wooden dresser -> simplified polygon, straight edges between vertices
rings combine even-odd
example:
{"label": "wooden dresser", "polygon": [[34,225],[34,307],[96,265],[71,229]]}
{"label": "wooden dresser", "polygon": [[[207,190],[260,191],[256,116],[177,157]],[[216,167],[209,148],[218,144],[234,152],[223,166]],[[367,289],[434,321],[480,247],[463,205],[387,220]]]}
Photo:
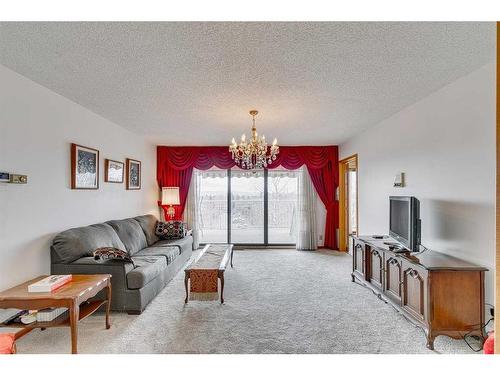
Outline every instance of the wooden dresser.
{"label": "wooden dresser", "polygon": [[427,336],[427,348],[434,350],[434,339],[441,334],[457,339],[462,339],[464,334],[469,333],[484,337],[483,330],[485,312],[484,299],[484,273],[487,269],[441,253],[429,250],[422,253],[394,253],[385,242],[395,242],[389,238],[375,239],[371,236],[353,236],[353,260],[352,281],[359,281],[370,288],[382,298],[391,304],[410,320],[424,329]]}

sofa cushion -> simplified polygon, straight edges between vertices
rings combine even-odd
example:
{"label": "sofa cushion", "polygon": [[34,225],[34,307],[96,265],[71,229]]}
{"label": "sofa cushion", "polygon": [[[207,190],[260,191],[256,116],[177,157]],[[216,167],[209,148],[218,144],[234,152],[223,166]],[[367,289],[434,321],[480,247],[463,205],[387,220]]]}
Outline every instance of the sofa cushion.
{"label": "sofa cushion", "polygon": [[146,237],[141,227],[137,221],[131,218],[128,219],[107,221],[107,223],[114,229],[125,246],[125,248],[130,255],[134,255],[138,251],[148,246],[147,245]]}
{"label": "sofa cushion", "polygon": [[181,253],[190,249],[191,248],[192,250],[193,239],[191,235],[189,235],[181,239],[167,240],[161,240],[152,245],[152,247],[162,247],[166,246],[168,247],[173,246],[177,246],[180,250]]}
{"label": "sofa cushion", "polygon": [[53,263],[70,263],[82,257],[88,256],[92,256],[93,251],[102,247],[113,247],[122,250],[126,249],[124,244],[110,225],[105,224],[96,224],[84,227],[70,229],[60,233],[53,239],[52,249]]}
{"label": "sofa cushion", "polygon": [[138,216],[133,219],[138,222],[142,229],[146,237],[147,243],[149,247],[160,239],[155,233],[156,223],[158,222],[157,218],[153,215],[145,215],[141,216]]}
{"label": "sofa cushion", "polygon": [[141,250],[135,254],[135,257],[150,256],[162,256],[166,257],[167,264],[171,264],[175,259],[181,252],[179,246],[160,246],[156,247],[152,246],[154,247],[149,247]]}
{"label": "sofa cushion", "polygon": [[161,239],[180,239],[185,237],[187,231],[185,223],[181,221],[174,221],[160,222],[160,221],[156,223],[155,234]]}
{"label": "sofa cushion", "polygon": [[129,289],[140,289],[157,277],[167,268],[167,264],[165,256],[140,256],[136,257],[132,257],[136,268],[127,273],[127,285]]}

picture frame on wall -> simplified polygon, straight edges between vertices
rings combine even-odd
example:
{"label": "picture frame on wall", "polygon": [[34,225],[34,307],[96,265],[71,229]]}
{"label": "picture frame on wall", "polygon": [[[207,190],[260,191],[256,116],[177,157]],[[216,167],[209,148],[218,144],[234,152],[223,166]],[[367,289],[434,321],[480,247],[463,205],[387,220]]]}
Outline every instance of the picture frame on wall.
{"label": "picture frame on wall", "polygon": [[71,146],[71,189],[79,189],[94,190],[99,188],[99,151],[96,149],[72,143]]}
{"label": "picture frame on wall", "polygon": [[110,159],[105,159],[105,177],[104,181],[111,183],[123,183],[124,179],[125,168],[125,164],[122,162]]}
{"label": "picture frame on wall", "polygon": [[136,160],[127,158],[126,161],[126,190],[137,190],[141,189],[141,161]]}

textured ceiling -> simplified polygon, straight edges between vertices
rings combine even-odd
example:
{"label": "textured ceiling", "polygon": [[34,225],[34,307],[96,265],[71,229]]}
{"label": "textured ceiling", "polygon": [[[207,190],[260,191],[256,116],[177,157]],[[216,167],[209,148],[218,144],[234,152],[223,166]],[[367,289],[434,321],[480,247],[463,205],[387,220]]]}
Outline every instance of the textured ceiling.
{"label": "textured ceiling", "polygon": [[255,107],[260,111],[257,121],[258,131],[271,139],[276,136],[282,144],[338,144],[445,85],[495,59],[495,23],[199,23],[53,23],[0,23],[0,63],[136,133],[145,135],[154,143],[176,145],[222,145],[245,131],[248,135],[251,121],[248,110]]}

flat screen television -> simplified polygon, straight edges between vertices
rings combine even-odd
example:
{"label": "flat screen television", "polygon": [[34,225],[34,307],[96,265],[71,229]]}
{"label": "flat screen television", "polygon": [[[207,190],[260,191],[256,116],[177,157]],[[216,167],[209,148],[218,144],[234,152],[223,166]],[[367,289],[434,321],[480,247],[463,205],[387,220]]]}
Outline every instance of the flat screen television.
{"label": "flat screen television", "polygon": [[421,228],[419,209],[420,204],[417,198],[410,196],[390,196],[390,223],[389,234],[405,247],[414,252],[419,251]]}

